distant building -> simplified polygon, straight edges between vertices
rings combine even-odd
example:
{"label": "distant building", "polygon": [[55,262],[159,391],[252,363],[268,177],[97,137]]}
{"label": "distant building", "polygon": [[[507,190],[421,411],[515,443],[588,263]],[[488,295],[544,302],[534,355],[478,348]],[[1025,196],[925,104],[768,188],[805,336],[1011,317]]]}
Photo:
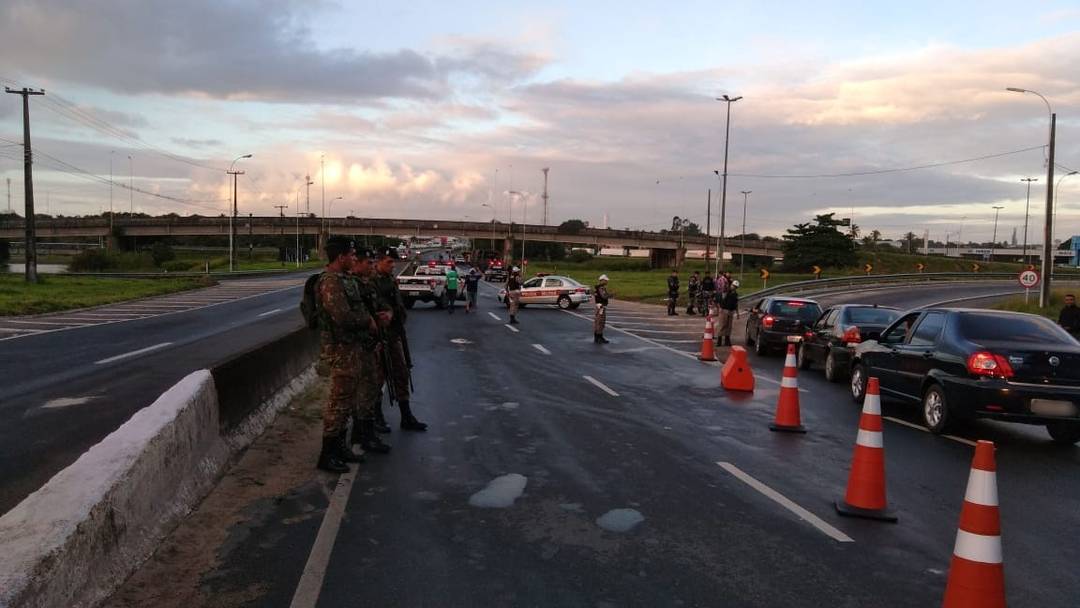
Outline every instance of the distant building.
{"label": "distant building", "polygon": [[1075,267],[1080,267],[1080,236],[1073,236],[1063,244],[1061,248],[1071,250],[1072,255],[1069,264]]}

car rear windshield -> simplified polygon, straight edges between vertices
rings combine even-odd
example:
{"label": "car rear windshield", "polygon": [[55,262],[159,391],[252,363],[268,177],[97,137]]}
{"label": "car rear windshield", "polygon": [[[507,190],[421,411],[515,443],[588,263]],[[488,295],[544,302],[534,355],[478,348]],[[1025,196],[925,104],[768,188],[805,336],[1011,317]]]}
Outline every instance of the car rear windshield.
{"label": "car rear windshield", "polygon": [[868,307],[854,307],[846,309],[845,320],[848,323],[858,325],[889,325],[900,316],[900,312],[896,310]]}
{"label": "car rear windshield", "polygon": [[1075,341],[1062,329],[1052,321],[1038,317],[1023,315],[964,313],[959,316],[959,329],[962,336],[974,342],[1009,342],[1030,345],[1047,344],[1074,345]]}
{"label": "car rear windshield", "polygon": [[775,300],[769,308],[768,313],[777,317],[797,319],[808,324],[812,323],[820,317],[821,313],[820,307],[814,302]]}

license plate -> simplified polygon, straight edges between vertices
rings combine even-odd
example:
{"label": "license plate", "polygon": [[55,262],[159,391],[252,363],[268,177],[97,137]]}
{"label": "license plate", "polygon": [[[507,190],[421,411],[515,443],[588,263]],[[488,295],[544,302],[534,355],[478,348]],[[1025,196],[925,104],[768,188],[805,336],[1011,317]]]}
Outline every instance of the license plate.
{"label": "license plate", "polygon": [[1077,408],[1075,404],[1069,401],[1038,399],[1032,399],[1030,405],[1031,413],[1040,415],[1060,417],[1069,417],[1077,415]]}
{"label": "license plate", "polygon": [[796,335],[791,335],[787,336],[787,342],[792,343],[797,343],[802,341],[802,336]]}

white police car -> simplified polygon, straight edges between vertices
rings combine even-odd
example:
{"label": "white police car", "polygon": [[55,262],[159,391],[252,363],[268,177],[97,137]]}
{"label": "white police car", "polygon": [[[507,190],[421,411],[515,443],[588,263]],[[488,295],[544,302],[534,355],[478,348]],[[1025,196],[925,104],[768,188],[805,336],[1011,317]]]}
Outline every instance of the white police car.
{"label": "white police car", "polygon": [[[522,285],[520,305],[543,304],[553,304],[562,309],[575,309],[583,303],[589,302],[591,298],[591,290],[570,277],[555,275],[538,275],[525,281]],[[507,305],[507,289],[501,289],[497,295],[498,301]]]}

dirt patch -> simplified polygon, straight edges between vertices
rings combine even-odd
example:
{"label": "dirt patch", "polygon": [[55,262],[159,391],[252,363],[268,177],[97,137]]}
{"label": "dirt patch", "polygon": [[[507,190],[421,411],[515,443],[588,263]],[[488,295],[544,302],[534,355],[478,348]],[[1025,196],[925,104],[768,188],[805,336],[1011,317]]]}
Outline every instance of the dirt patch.
{"label": "dirt patch", "polygon": [[304,393],[295,398],[277,417],[272,425],[244,452],[207,497],[160,545],[152,557],[135,572],[103,606],[110,608],[193,608],[202,607],[227,608],[253,605],[264,593],[258,584],[231,590],[211,589],[207,579],[221,564],[235,545],[232,539],[236,529],[256,524],[258,505],[276,502],[297,488],[310,485],[314,481],[323,487],[328,495],[332,478],[316,471],[314,465],[321,437],[321,406],[326,397],[327,383],[320,379]]}

